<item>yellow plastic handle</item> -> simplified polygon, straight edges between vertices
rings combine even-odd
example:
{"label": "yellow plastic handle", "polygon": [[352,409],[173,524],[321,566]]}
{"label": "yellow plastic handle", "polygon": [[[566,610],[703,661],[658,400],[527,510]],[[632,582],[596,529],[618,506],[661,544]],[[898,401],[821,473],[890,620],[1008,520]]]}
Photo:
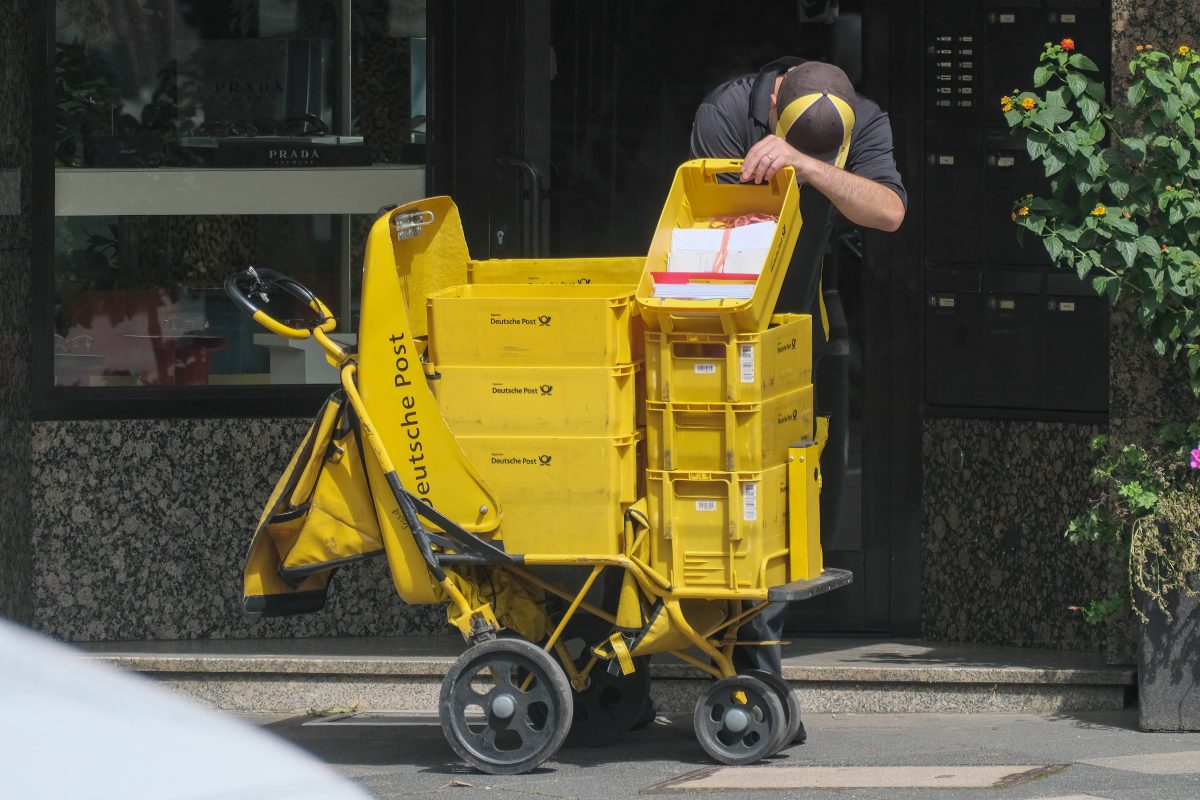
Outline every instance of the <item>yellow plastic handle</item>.
{"label": "yellow plastic handle", "polygon": [[[314,330],[320,330],[326,334],[332,333],[336,327],[336,321],[327,306],[309,290],[298,282],[286,276],[267,269],[256,270],[252,267],[244,271],[227,277],[224,283],[225,292],[235,304],[268,331],[288,338],[300,340],[311,338]],[[258,307],[251,296],[259,296],[267,300],[266,290],[271,287],[279,287],[314,311],[320,317],[311,328],[294,328],[277,320]],[[249,293],[243,288],[242,283],[250,283]]]}
{"label": "yellow plastic handle", "polygon": [[715,182],[717,175],[741,171],[744,161],[740,159],[701,159],[703,174],[706,180],[710,182]]}

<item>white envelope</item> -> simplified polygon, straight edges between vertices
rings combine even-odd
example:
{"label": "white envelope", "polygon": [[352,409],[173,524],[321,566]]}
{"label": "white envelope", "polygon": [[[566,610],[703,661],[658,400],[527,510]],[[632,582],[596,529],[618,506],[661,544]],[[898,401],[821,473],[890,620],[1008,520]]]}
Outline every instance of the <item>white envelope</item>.
{"label": "white envelope", "polygon": [[[667,265],[667,272],[711,272],[717,255],[717,251],[673,250],[668,254]],[[761,274],[770,249],[748,250],[728,251],[721,272],[728,273]]]}
{"label": "white envelope", "polygon": [[672,250],[683,250],[716,252],[720,250],[725,233],[730,233],[726,250],[731,251],[769,250],[778,224],[770,220],[730,229],[714,228],[675,228],[672,234]]}

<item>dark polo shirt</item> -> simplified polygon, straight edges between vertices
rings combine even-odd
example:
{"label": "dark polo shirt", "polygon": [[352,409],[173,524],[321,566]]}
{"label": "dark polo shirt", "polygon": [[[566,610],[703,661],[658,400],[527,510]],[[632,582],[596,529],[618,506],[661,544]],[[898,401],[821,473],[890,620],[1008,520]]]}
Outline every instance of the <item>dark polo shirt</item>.
{"label": "dark polo shirt", "polygon": [[[769,65],[760,73],[745,75],[718,86],[704,99],[697,111],[691,137],[690,150],[692,158],[716,158],[743,159],[752,146],[769,134],[770,95],[775,85],[770,78],[799,63],[800,59],[782,59]],[[845,170],[893,189],[907,207],[907,195],[894,160],[892,133],[888,116],[875,102],[859,95],[855,105],[855,124]],[[755,92],[756,78],[765,73],[766,77]]]}
{"label": "dark polo shirt", "polygon": [[[765,66],[759,73],[741,76],[716,87],[703,101],[697,111],[691,137],[690,150],[692,158],[742,159],[753,145],[770,134],[769,116],[775,77],[803,61],[796,58],[783,58]],[[803,223],[775,310],[808,313],[823,321],[824,315],[820,297],[820,283],[823,257],[837,211],[820,192],[801,192],[800,203]],[[907,208],[907,195],[895,163],[889,116],[873,101],[858,95],[855,106],[856,120],[845,170],[893,189]],[[821,357],[827,332],[823,324],[813,324],[814,363]],[[719,177],[732,182],[738,177],[730,173]]]}

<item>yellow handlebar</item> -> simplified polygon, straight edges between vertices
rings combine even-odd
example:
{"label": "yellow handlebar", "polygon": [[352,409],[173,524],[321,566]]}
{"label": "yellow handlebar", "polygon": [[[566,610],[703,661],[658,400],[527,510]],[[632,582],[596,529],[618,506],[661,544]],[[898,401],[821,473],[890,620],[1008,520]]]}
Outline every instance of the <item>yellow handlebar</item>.
{"label": "yellow handlebar", "polygon": [[[244,271],[230,275],[224,281],[225,291],[232,301],[255,321],[270,332],[289,338],[301,340],[310,338],[317,329],[328,335],[336,329],[336,320],[326,305],[309,290],[298,282],[272,270],[249,267]],[[304,304],[319,316],[310,328],[297,328],[286,325],[272,317],[257,305],[252,298],[260,298],[264,303],[269,301],[268,291],[273,287],[279,287]]]}

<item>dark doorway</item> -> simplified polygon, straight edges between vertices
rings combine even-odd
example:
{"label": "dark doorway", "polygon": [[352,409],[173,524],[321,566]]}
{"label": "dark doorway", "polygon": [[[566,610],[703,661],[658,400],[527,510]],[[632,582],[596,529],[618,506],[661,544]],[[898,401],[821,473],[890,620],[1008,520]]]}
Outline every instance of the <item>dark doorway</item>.
{"label": "dark doorway", "polygon": [[[861,91],[892,112],[901,172],[909,178],[900,155],[909,119],[894,109],[893,82],[904,76],[890,60],[897,32],[888,3],[877,0],[843,0],[837,22],[802,22],[800,9],[815,5],[748,0],[735,8],[718,2],[667,3],[510,0],[482,4],[459,1],[429,5],[432,64],[432,191],[451,195],[460,207],[472,257],[623,256],[646,253],[676,167],[688,157],[688,141],[695,107],[714,86],[787,54],[832,61],[844,67]],[[919,470],[910,470],[895,448],[919,455],[917,402],[894,383],[918,368],[916,327],[908,330],[899,315],[915,285],[894,278],[895,251],[906,248],[902,238],[862,234],[845,225],[837,229],[827,248],[827,301],[838,301],[833,321],[842,335],[834,341],[820,373],[849,387],[836,400],[843,423],[836,468],[826,472],[825,565],[852,569],[856,583],[815,603],[795,605],[789,623],[792,632],[910,633],[919,623],[919,566],[910,562],[918,547]],[[916,97],[920,86],[914,74],[911,94]]]}

